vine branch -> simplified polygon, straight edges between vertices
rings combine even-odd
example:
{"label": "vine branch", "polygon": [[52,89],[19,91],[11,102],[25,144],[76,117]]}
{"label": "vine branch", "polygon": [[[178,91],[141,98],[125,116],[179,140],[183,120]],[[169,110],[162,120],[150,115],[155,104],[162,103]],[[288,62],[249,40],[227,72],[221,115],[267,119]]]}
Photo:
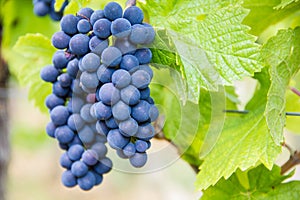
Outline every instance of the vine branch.
{"label": "vine branch", "polygon": [[293,151],[291,147],[284,143],[283,146],[287,148],[288,149],[290,153],[290,157],[288,161],[284,164],[283,164],[281,168],[281,172],[282,176],[284,174],[297,165],[300,164],[300,152],[298,151]]}

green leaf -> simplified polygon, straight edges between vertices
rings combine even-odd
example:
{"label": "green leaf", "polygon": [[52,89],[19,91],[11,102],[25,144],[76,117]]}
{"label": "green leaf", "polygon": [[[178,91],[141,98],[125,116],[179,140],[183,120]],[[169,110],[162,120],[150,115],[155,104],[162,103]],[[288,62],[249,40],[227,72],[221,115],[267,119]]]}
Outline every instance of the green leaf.
{"label": "green leaf", "polygon": [[292,76],[294,76],[299,69],[300,65],[300,26],[294,30],[291,29],[279,31],[277,35],[269,39],[267,43],[263,47],[262,51],[262,55],[264,59],[270,66],[271,85],[268,94],[268,100],[266,109],[265,113],[267,121],[267,123],[274,140],[278,145],[283,142],[283,129],[285,125],[286,118],[285,113],[286,109],[285,108],[286,101],[285,98],[286,90]]}
{"label": "green leaf", "polygon": [[[198,189],[205,189],[211,185],[214,185],[222,177],[227,178],[231,176],[237,169],[246,170],[258,163],[264,164],[267,168],[271,169],[274,162],[281,150],[281,146],[275,143],[272,136],[269,131],[264,114],[265,112],[267,101],[267,96],[270,85],[269,76],[265,69],[263,72],[256,74],[255,78],[259,81],[260,84],[254,96],[245,108],[250,112],[245,115],[228,114],[221,130],[220,136],[216,139],[214,147],[207,153],[201,152],[201,158],[204,159],[203,163],[200,167],[200,172],[197,176],[196,185]],[[257,141],[254,144],[253,141]]]}
{"label": "green leaf", "polygon": [[298,0],[281,0],[281,3],[274,8],[277,9],[282,9],[289,5],[290,4],[294,2],[298,2]]}
{"label": "green leaf", "polygon": [[[234,80],[238,80],[245,76],[253,75],[254,72],[259,71],[262,67],[259,61],[260,51],[259,45],[255,44],[255,37],[248,34],[249,28],[241,23],[248,12],[240,6],[240,1],[218,1],[214,0],[206,1],[168,1],[160,0],[148,1],[144,8],[149,14],[151,24],[160,29],[164,29],[168,37],[165,43],[167,48],[169,43],[174,45],[174,49],[157,49],[158,53],[162,51],[174,52],[171,64],[176,67],[176,70],[180,71],[185,80],[188,87],[188,99],[197,103],[200,91],[200,87],[214,91],[218,90],[218,85],[230,85]],[[158,42],[162,40],[156,40],[154,48]],[[175,56],[177,63],[174,61]],[[157,58],[155,61],[160,62]],[[182,65],[180,68],[178,64]]]}
{"label": "green leaf", "polygon": [[55,52],[55,48],[51,44],[50,39],[40,34],[26,34],[25,36],[21,36],[14,47],[14,51],[20,55],[17,55],[23,58],[22,66],[19,68],[17,76],[18,79],[22,85],[29,87],[29,99],[32,99],[37,107],[38,107],[43,111],[47,110],[44,105],[44,101],[47,95],[51,94],[51,84],[43,82],[40,78],[40,70],[46,65],[52,62],[52,56]]}
{"label": "green leaf", "polygon": [[[274,30],[274,25],[289,17],[290,17],[290,21],[291,20],[296,17],[295,13],[299,11],[300,7],[300,4],[293,4],[289,6],[284,9],[276,10],[273,8],[276,7],[279,3],[280,5],[280,0],[245,0],[243,6],[246,8],[250,9],[250,12],[248,16],[244,19],[243,23],[251,27],[250,33],[259,36],[265,31],[267,31],[270,27],[270,29]],[[268,36],[271,34],[267,34]]]}
{"label": "green leaf", "polygon": [[[292,174],[283,177],[280,173],[280,167],[276,166],[270,171],[262,165],[257,167],[246,172],[241,172],[233,174],[228,180],[222,179],[214,186],[212,186],[205,190],[201,199],[202,200],[220,200],[218,199],[227,200],[272,200],[277,199],[294,200],[300,198],[300,181],[294,181],[286,183],[281,183],[285,180],[291,176]],[[249,188],[245,188],[241,181],[240,177],[241,175],[247,178]]]}

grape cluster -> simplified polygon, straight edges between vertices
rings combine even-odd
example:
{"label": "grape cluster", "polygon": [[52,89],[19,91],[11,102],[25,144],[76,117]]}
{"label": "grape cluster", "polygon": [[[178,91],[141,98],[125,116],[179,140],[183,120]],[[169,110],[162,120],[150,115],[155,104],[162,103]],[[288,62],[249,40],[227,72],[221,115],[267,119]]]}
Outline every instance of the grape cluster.
{"label": "grape cluster", "polygon": [[116,151],[119,157],[128,159],[133,167],[143,167],[147,160],[146,150],[150,148],[151,144],[150,140],[154,137],[155,133],[151,122],[155,121],[159,114],[158,110],[150,96],[150,90],[149,85],[153,76],[153,72],[149,65],[152,58],[152,52],[145,46],[152,43],[155,36],[155,32],[152,26],[143,22],[144,17],[141,9],[135,6],[128,7],[124,12],[118,3],[110,2],[101,10],[93,10],[89,8],[83,8],[74,15],[65,15],[61,20],[61,31],[56,32],[52,37],[52,43],[58,50],[53,56],[53,64],[45,67],[41,71],[41,78],[45,81],[53,84],[52,93],[46,99],[46,105],[49,109],[51,121],[46,127],[46,131],[49,136],[57,139],[61,148],[67,151],[61,156],[60,163],[66,170],[62,176],[62,181],[65,186],[70,187],[77,185],[84,190],[88,190],[102,182],[102,175],[110,171],[112,167],[112,162],[106,155],[107,151],[106,142]]}
{"label": "grape cluster", "polygon": [[55,11],[54,4],[55,6],[55,0],[33,0],[34,10],[33,8],[34,13],[38,16],[45,16],[48,14],[50,15],[51,19],[53,19],[55,21],[60,21],[63,16],[63,12],[66,6],[68,5],[69,1],[67,0],[65,0],[62,6],[59,11]]}

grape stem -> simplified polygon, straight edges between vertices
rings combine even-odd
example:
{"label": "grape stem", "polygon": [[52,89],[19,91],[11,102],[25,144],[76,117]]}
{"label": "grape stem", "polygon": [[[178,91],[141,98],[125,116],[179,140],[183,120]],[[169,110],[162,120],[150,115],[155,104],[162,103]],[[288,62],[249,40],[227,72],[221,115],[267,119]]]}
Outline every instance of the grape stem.
{"label": "grape stem", "polygon": [[[229,113],[242,114],[247,114],[250,112],[247,110],[224,110],[223,112]],[[298,112],[286,112],[285,115],[288,116],[300,116],[300,113]]]}
{"label": "grape stem", "polygon": [[136,4],[136,0],[127,0],[126,5],[126,7],[135,6]]}
{"label": "grape stem", "polygon": [[300,97],[300,91],[297,89],[293,87],[290,87],[291,91]]}
{"label": "grape stem", "polygon": [[298,151],[293,151],[291,147],[290,147],[286,144],[284,142],[283,146],[287,148],[290,152],[290,157],[288,161],[284,164],[283,164],[281,168],[281,172],[282,176],[284,174],[297,165],[300,164],[300,152]]}

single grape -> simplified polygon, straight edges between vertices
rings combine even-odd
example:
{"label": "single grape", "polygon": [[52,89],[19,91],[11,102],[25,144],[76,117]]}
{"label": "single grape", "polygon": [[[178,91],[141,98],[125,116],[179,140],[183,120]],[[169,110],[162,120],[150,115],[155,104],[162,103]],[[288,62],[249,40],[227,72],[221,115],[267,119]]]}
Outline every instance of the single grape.
{"label": "single grape", "polygon": [[96,173],[97,172],[99,174],[104,174],[109,172],[110,171],[111,171],[113,164],[111,160],[108,158],[106,157],[102,159],[93,167]]}
{"label": "single grape", "polygon": [[60,126],[66,124],[67,121],[69,116],[69,113],[66,107],[59,105],[52,109],[50,113],[50,117],[52,121],[56,126]]}
{"label": "single grape", "polygon": [[53,56],[52,61],[54,65],[55,68],[59,70],[62,69],[66,68],[66,66],[69,60],[68,60],[67,56],[64,51],[58,50],[60,51],[56,51],[56,52]]}
{"label": "single grape", "polygon": [[68,126],[64,125],[65,126],[60,126],[56,128],[55,133],[55,137],[59,142],[63,144],[67,144],[67,143],[71,142],[74,137],[74,133]]}
{"label": "single grape", "polygon": [[93,10],[93,9],[86,7],[85,8],[81,8],[77,13],[77,16],[82,19],[86,19],[89,20],[94,11]]}
{"label": "single grape", "polygon": [[130,84],[131,80],[131,76],[128,71],[121,69],[119,69],[115,71],[112,76],[112,83],[113,83],[115,87],[120,89],[126,87]]}
{"label": "single grape", "polygon": [[119,127],[120,132],[124,135],[127,136],[133,136],[137,133],[138,129],[138,123],[132,118],[130,118],[124,121],[120,122]]}
{"label": "single grape", "polygon": [[149,73],[144,70],[138,70],[132,74],[132,85],[133,85],[139,89],[143,89],[147,88],[150,83],[151,79],[151,78],[149,74]]}
{"label": "single grape", "polygon": [[82,161],[89,166],[94,166],[98,161],[98,156],[96,152],[93,150],[89,149],[85,151],[82,155]]}
{"label": "single grape", "polygon": [[58,49],[64,49],[68,47],[70,39],[71,39],[71,37],[62,31],[58,31],[60,32],[56,32],[52,37],[52,42],[53,46],[57,48]]}
{"label": "single grape", "polygon": [[118,38],[128,37],[131,31],[131,26],[130,22],[126,19],[122,18],[117,18],[119,19],[114,20],[111,25],[111,31],[112,35]]}
{"label": "single grape", "polygon": [[76,176],[77,177],[81,177],[85,176],[88,172],[88,166],[82,161],[76,161],[72,164],[71,169],[72,174]]}
{"label": "single grape", "polygon": [[141,24],[144,18],[144,16],[143,12],[139,7],[135,6],[131,6],[127,8],[124,12],[123,17],[129,21],[132,25],[137,24]]}
{"label": "single grape", "polygon": [[150,62],[152,58],[152,53],[150,49],[146,48],[144,48],[140,49],[136,50],[136,51],[134,55],[138,60],[139,62],[139,64],[146,64],[150,63]]}
{"label": "single grape", "polygon": [[61,155],[60,160],[60,164],[63,168],[67,169],[71,169],[71,166],[73,163],[72,159],[71,161],[68,155],[67,156],[67,152],[65,152]]}
{"label": "single grape", "polygon": [[93,187],[96,183],[96,179],[93,173],[89,171],[85,176],[78,178],[77,183],[78,181],[78,185],[81,189],[86,191],[92,189]]}
{"label": "single grape", "polygon": [[152,125],[150,124],[152,123],[146,123],[148,124],[141,125],[139,126],[137,134],[134,136],[140,139],[147,140],[149,140],[154,137],[155,133],[155,131]]}
{"label": "single grape", "polygon": [[65,102],[64,99],[63,99],[59,97],[54,94],[49,94],[51,95],[48,95],[45,102],[47,107],[51,110],[55,107],[59,105],[64,105]]}
{"label": "single grape", "polygon": [[91,31],[92,29],[92,27],[90,23],[87,19],[83,19],[79,20],[79,21],[77,25],[78,32],[85,34]]}
{"label": "single grape", "polygon": [[71,85],[72,81],[72,78],[68,75],[70,74],[64,73],[62,74],[58,77],[58,81],[62,87],[69,87]]}
{"label": "single grape", "polygon": [[100,88],[99,92],[99,96],[102,102],[107,105],[113,105],[119,101],[120,99],[120,93],[118,89],[111,83],[106,83]]}
{"label": "single grape", "polygon": [[100,65],[100,57],[97,55],[93,53],[89,53],[85,55],[82,59],[82,69],[87,71],[90,72],[95,72],[98,68]]}
{"label": "single grape", "polygon": [[67,125],[74,131],[78,131],[82,129],[84,125],[85,122],[84,121],[79,114],[75,113],[71,115],[68,120]]}
{"label": "single grape", "polygon": [[90,22],[93,26],[95,22],[100,19],[104,18],[104,11],[102,10],[97,10],[95,11],[94,11],[90,18]]}
{"label": "single grape", "polygon": [[145,65],[140,65],[139,68],[141,70],[143,70],[149,74],[151,80],[153,77],[153,70],[148,66],[150,65],[143,64]]}
{"label": "single grape", "polygon": [[132,30],[130,35],[129,38],[130,41],[135,44],[149,44],[153,42],[155,36],[155,32],[152,26],[143,24],[136,24],[132,26]]}
{"label": "single grape", "polygon": [[141,140],[137,140],[136,139],[135,144],[136,151],[141,153],[145,152],[148,148],[148,143],[145,141]]}
{"label": "single grape", "polygon": [[118,128],[118,124],[117,123],[113,117],[110,118],[106,120],[105,119],[105,124],[106,124],[108,128],[113,129],[114,129]]}
{"label": "single grape", "polygon": [[90,39],[89,43],[89,47],[92,53],[94,53],[98,55],[99,56],[101,56],[102,52],[107,48],[109,44],[108,40],[104,40],[100,39],[96,36],[94,36]]}
{"label": "single grape", "polygon": [[59,97],[64,98],[66,98],[69,92],[70,91],[68,87],[61,87],[63,86],[59,83],[61,82],[56,81],[58,82],[56,82],[52,85],[52,89],[53,93],[54,94]]}
{"label": "single grape", "polygon": [[72,161],[76,161],[80,160],[81,157],[84,152],[84,150],[83,146],[82,146],[78,144],[76,145],[74,145],[69,148],[67,152],[67,154],[70,160],[71,159]]}
{"label": "single grape", "polygon": [[149,112],[149,114],[151,122],[153,122],[157,119],[159,115],[159,111],[157,107],[155,105],[151,105]]}
{"label": "single grape", "polygon": [[71,78],[72,77],[74,80],[76,77],[79,69],[78,66],[78,62],[79,62],[77,58],[74,59],[68,62],[67,67],[67,72]]}
{"label": "single grape", "polygon": [[102,183],[103,179],[103,178],[102,174],[98,174],[97,172],[93,171],[92,171],[96,179],[95,186],[96,186]]}
{"label": "single grape", "polygon": [[150,116],[149,117],[150,104],[147,102],[143,100],[141,100],[138,104],[133,107],[132,108],[132,112],[131,114],[134,119],[138,122],[144,122],[148,120]]}
{"label": "single grape", "polygon": [[99,103],[93,104],[95,105],[94,108],[95,116],[96,116],[98,120],[104,120],[109,119],[112,115],[112,111],[111,107],[106,105],[101,102],[97,102]]}
{"label": "single grape", "polygon": [[111,82],[112,75],[116,70],[112,68],[108,68],[104,65],[102,65],[98,68],[97,72],[97,76],[100,82],[103,83],[107,83]]}
{"label": "single grape", "polygon": [[46,127],[46,132],[48,135],[49,136],[53,138],[55,138],[55,133],[56,127],[54,123],[53,122],[49,122]]}
{"label": "single grape", "polygon": [[111,46],[107,48],[102,52],[101,59],[102,63],[106,65],[107,66],[115,67],[115,66],[119,65],[122,59],[122,55],[121,51],[117,48],[115,47],[111,47]]}
{"label": "single grape", "polygon": [[64,186],[69,187],[73,187],[77,185],[77,179],[70,170],[66,170],[68,171],[63,172],[61,180]]}
{"label": "single grape", "polygon": [[88,145],[86,144],[90,144],[94,141],[95,137],[95,134],[92,129],[88,126],[87,125],[83,127],[78,133],[78,135],[83,144]]}
{"label": "single grape", "polygon": [[120,64],[120,68],[125,70],[131,73],[132,73],[139,69],[139,62],[137,58],[135,56],[131,55],[126,55],[122,57],[122,60]]}
{"label": "single grape", "polygon": [[131,85],[130,85],[125,88],[121,90],[121,93],[120,91],[122,101],[129,105],[135,105],[139,102],[140,98],[140,94],[141,95],[138,89],[135,87]]}
{"label": "single grape", "polygon": [[107,140],[110,146],[114,149],[121,149],[126,145],[128,144],[129,140],[129,138],[128,137],[124,137],[120,132],[118,129],[113,129],[111,130],[110,130],[107,136]]}
{"label": "single grape", "polygon": [[115,2],[111,2],[107,4],[104,8],[104,14],[106,18],[112,21],[118,18],[121,18],[123,13],[122,7],[117,3]]}
{"label": "single grape", "polygon": [[77,33],[77,24],[79,20],[78,17],[77,17],[73,15],[69,14],[62,17],[60,24],[61,28],[61,30],[70,35],[73,35]]}
{"label": "single grape", "polygon": [[145,100],[149,98],[150,96],[150,89],[148,86],[147,88],[140,90],[140,98],[141,100]]}
{"label": "single grape", "polygon": [[129,118],[131,113],[131,107],[124,103],[125,102],[120,101],[119,102],[115,104],[112,108],[112,113],[114,118],[117,120],[123,121]]}
{"label": "single grape", "polygon": [[137,47],[137,45],[130,42],[128,38],[129,37],[124,37],[126,38],[116,38],[115,43],[114,41],[114,46],[120,50],[123,55],[128,54],[134,54]]}
{"label": "single grape", "polygon": [[96,121],[96,119],[91,115],[90,110],[92,106],[92,104],[87,104],[83,105],[83,106],[80,111],[80,115],[82,119],[88,123],[91,123]]}
{"label": "single grape", "polygon": [[111,22],[108,20],[104,18],[97,20],[94,24],[93,26],[93,30],[95,35],[102,39],[107,39],[111,34]]}
{"label": "single grape", "polygon": [[34,6],[34,13],[38,16],[43,16],[47,15],[50,11],[50,8],[48,4],[47,6],[47,3],[40,1],[39,1],[35,3]]}
{"label": "single grape", "polygon": [[131,142],[129,142],[123,149],[123,151],[124,155],[125,155],[130,158],[131,157],[136,153],[136,149],[134,144]]}
{"label": "single grape", "polygon": [[89,50],[89,42],[90,38],[86,35],[82,34],[75,34],[70,40],[69,45],[70,51],[74,54],[78,55],[79,56],[85,55]]}
{"label": "single grape", "polygon": [[72,113],[80,113],[81,108],[82,108],[85,103],[81,98],[75,96],[71,99],[70,100],[68,105],[72,106],[71,107]]}
{"label": "single grape", "polygon": [[145,153],[136,153],[131,157],[129,158],[131,165],[137,168],[143,167],[146,164],[147,160],[147,154]]}
{"label": "single grape", "polygon": [[96,127],[97,133],[103,136],[107,136],[107,135],[110,130],[105,123],[105,122],[99,120],[98,122],[97,120]]}
{"label": "single grape", "polygon": [[60,73],[53,65],[49,65],[43,68],[42,69],[40,73],[40,75],[42,79],[43,80],[47,82],[52,82],[52,83],[56,81],[58,76]]}
{"label": "single grape", "polygon": [[92,145],[91,149],[95,151],[96,152],[99,159],[104,158],[107,153],[107,147],[102,143],[97,143],[93,145]]}
{"label": "single grape", "polygon": [[81,74],[80,79],[80,81],[83,86],[88,89],[92,89],[92,90],[97,88],[99,81],[97,75],[97,73],[95,72],[89,72],[85,71]]}

